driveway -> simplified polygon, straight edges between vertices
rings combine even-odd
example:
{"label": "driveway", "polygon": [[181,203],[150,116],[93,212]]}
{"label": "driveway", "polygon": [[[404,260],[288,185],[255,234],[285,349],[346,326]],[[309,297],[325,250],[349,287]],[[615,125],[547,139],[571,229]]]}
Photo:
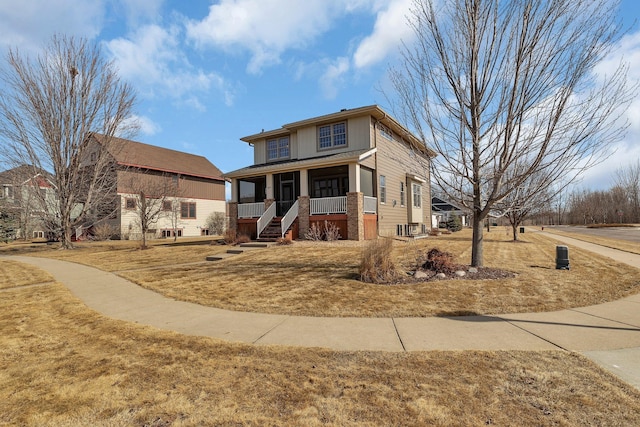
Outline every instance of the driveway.
{"label": "driveway", "polygon": [[640,226],[636,227],[618,227],[596,228],[588,228],[585,226],[545,226],[545,228],[554,229],[565,232],[595,236],[628,241],[640,243]]}

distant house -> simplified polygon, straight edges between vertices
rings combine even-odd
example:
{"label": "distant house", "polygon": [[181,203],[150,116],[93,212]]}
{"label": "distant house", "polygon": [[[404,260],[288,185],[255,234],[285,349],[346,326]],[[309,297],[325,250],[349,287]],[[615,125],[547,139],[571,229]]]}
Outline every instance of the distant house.
{"label": "distant house", "polygon": [[[115,196],[116,210],[110,217],[102,220],[115,226],[122,238],[137,239],[141,237],[136,204],[136,200],[143,189],[147,198],[163,198],[163,211],[151,227],[149,237],[173,237],[174,233],[179,237],[199,236],[208,234],[205,224],[211,213],[219,212],[224,215],[226,207],[225,196],[225,181],[220,170],[204,157],[120,138],[113,138],[110,147],[110,151],[116,163],[117,194]],[[98,134],[91,134],[91,142],[100,144],[105,136]],[[169,194],[159,194],[163,189],[170,190]]]}
{"label": "distant house", "polygon": [[454,216],[460,217],[462,226],[465,227],[469,225],[468,215],[468,211],[454,203],[449,201],[446,201],[439,197],[433,196],[431,202],[433,215],[432,220],[432,225],[435,229],[441,226]]}
{"label": "distant house", "polygon": [[34,167],[29,165],[22,165],[15,168],[0,172],[0,216],[3,238],[51,238],[51,229],[46,222],[48,215],[54,207],[54,197],[50,180],[47,172],[38,170]]}
{"label": "distant house", "polygon": [[293,237],[303,237],[315,225],[321,228],[326,220],[339,227],[342,238],[359,240],[375,238],[379,235],[412,235],[424,233],[431,227],[430,184],[429,170],[430,160],[435,154],[398,122],[378,106],[374,105],[337,112],[287,124],[278,129],[260,132],[240,139],[254,148],[254,165],[224,174],[232,182],[232,200],[230,204],[230,227],[253,238],[276,237],[289,233]]}

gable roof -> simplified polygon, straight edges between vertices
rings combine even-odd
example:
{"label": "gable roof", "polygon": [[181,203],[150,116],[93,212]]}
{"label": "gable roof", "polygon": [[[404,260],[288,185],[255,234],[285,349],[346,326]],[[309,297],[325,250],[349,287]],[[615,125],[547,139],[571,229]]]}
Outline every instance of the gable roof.
{"label": "gable roof", "polygon": [[446,201],[436,196],[432,196],[432,203],[431,201],[432,210],[436,212],[464,211],[465,210],[456,204],[450,201]]}
{"label": "gable roof", "polygon": [[49,173],[36,167],[31,165],[24,164],[14,168],[0,172],[0,184],[22,185],[31,180],[36,178],[36,182],[41,186],[49,187],[50,183],[47,181],[51,178]]}
{"label": "gable roof", "polygon": [[369,115],[379,122],[390,128],[404,140],[430,157],[436,157],[437,153],[425,146],[425,144],[406,128],[377,105],[371,105],[352,109],[343,109],[338,112],[294,122],[282,126],[282,128],[268,131],[263,131],[259,133],[240,138],[243,142],[252,143],[264,139],[288,134],[291,132],[304,127],[321,125],[351,118]]}
{"label": "gable roof", "polygon": [[[122,138],[112,137],[111,142],[110,152],[120,165],[171,173],[177,173],[183,175],[223,181],[222,172],[205,157],[143,143]],[[104,143],[105,135],[93,133],[92,137],[99,143]]]}

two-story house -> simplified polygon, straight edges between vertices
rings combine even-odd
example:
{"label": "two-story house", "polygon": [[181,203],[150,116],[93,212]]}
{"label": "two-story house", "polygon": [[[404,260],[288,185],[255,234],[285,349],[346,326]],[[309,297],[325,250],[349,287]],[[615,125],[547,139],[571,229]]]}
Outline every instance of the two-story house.
{"label": "two-story house", "polygon": [[[112,138],[108,148],[116,163],[117,193],[114,198],[117,208],[111,217],[103,220],[113,225],[119,231],[122,238],[140,239],[139,215],[137,211],[140,207],[138,199],[143,192],[146,198],[162,200],[162,212],[154,218],[149,237],[198,236],[209,234],[205,223],[210,214],[218,212],[226,215],[225,181],[220,170],[205,157],[120,138]],[[100,144],[105,136],[98,134],[92,134],[89,141]]]}
{"label": "two-story house", "polygon": [[430,228],[431,220],[429,166],[435,153],[380,107],[374,105],[352,109],[287,124],[279,128],[240,138],[254,148],[254,165],[224,174],[232,182],[232,200],[229,205],[230,227],[253,238],[261,238],[268,225],[271,230],[275,225],[282,237],[289,232],[292,238],[303,237],[314,223],[320,226],[328,220],[339,228],[342,238],[360,240],[392,235],[412,235],[424,233]]}
{"label": "two-story house", "polygon": [[53,211],[55,198],[52,189],[52,185],[49,178],[49,174],[30,165],[22,165],[0,173],[0,217],[5,238],[49,238],[53,237],[46,220]]}

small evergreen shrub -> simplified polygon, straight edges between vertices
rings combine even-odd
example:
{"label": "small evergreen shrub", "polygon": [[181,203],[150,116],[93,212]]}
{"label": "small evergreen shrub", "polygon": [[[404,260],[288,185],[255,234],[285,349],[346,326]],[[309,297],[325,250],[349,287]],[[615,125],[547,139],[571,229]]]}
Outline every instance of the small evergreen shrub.
{"label": "small evergreen shrub", "polygon": [[446,226],[449,231],[456,232],[461,230],[462,228],[462,224],[461,220],[459,216],[453,216],[447,221]]}

